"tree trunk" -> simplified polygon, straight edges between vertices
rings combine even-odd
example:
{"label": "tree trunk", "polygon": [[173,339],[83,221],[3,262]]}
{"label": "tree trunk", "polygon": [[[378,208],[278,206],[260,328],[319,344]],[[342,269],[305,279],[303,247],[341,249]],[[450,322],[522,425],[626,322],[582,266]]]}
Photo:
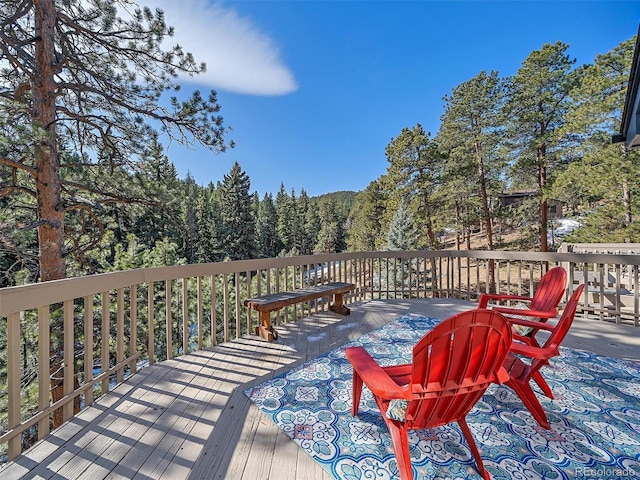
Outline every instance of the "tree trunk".
{"label": "tree trunk", "polygon": [[625,213],[625,226],[627,227],[631,225],[633,220],[632,210],[631,195],[630,189],[629,182],[625,176],[622,181],[623,198],[623,202]]}
{"label": "tree trunk", "polygon": [[428,191],[424,188],[422,193],[423,197],[423,203],[425,210],[425,219],[427,236],[430,248],[435,249],[437,248],[431,215],[431,208],[430,204]]}
{"label": "tree trunk", "polygon": [[539,203],[540,230],[540,252],[548,252],[548,241],[547,237],[548,233],[548,225],[547,227],[548,219],[548,204],[545,199],[541,199]]}
{"label": "tree trunk", "polygon": [[[483,221],[484,224],[488,250],[493,251],[493,240],[491,220],[491,212],[490,212],[484,167],[484,162],[481,145],[476,142],[475,144],[476,156],[478,164],[478,172],[481,196]],[[489,283],[487,290],[490,293],[496,293],[495,276],[495,262],[491,258],[488,262]]]}
{"label": "tree trunk", "polygon": [[[430,248],[437,249],[431,216],[431,211],[428,192],[425,188],[423,191],[423,200],[424,204],[427,236]],[[440,296],[437,273],[437,266],[435,259],[431,259],[432,288],[434,298],[435,298]]]}
{"label": "tree trunk", "polygon": [[57,148],[56,122],[56,86],[54,77],[55,73],[55,34],[56,14],[54,0],[38,0],[34,2],[36,14],[35,19],[35,26],[40,38],[36,43],[36,67],[39,71],[35,77],[31,87],[33,100],[33,117],[35,125],[42,129],[42,141],[36,145],[36,170],[35,187],[37,195],[37,214],[40,272],[41,281],[63,279],[66,274],[64,253],[64,220],[65,212],[61,202],[60,167]]}
{"label": "tree trunk", "polygon": [[548,252],[548,242],[547,235],[548,229],[547,225],[548,219],[548,207],[546,198],[544,198],[544,192],[546,185],[547,174],[546,169],[546,145],[542,144],[537,151],[538,159],[539,209],[540,252]]}
{"label": "tree trunk", "polygon": [[[456,222],[456,226],[461,225],[461,221],[460,204],[456,200],[455,204]],[[461,250],[461,244],[460,231],[457,227],[456,230],[456,250]]]}
{"label": "tree trunk", "polygon": [[[55,48],[55,35],[56,13],[54,0],[36,0],[34,4],[35,8],[35,28],[39,35],[35,53],[37,74],[33,76],[31,88],[33,101],[33,109],[32,116],[36,127],[41,129],[42,141],[36,144],[35,153],[36,166],[35,185],[37,197],[37,225],[39,252],[40,280],[44,282],[66,277],[66,269],[64,253],[64,221],[65,211],[61,203],[60,167],[57,148],[56,121]],[[52,402],[54,403],[63,397],[63,380],[58,373],[62,370],[59,362],[61,345],[51,344],[52,360],[50,364],[50,378]],[[63,423],[62,411],[59,409],[53,412],[53,428],[57,427]]]}

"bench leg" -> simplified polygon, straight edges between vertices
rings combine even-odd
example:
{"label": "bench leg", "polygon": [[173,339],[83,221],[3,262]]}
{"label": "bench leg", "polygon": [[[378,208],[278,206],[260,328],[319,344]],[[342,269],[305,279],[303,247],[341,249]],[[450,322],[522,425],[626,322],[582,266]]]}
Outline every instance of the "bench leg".
{"label": "bench leg", "polygon": [[255,333],[260,336],[268,342],[272,342],[274,339],[277,340],[278,336],[277,332],[273,328],[271,324],[270,316],[270,312],[266,311],[262,311],[260,314],[260,318],[261,324],[255,328]]}
{"label": "bench leg", "polygon": [[343,293],[339,293],[334,295],[334,301],[333,305],[330,305],[329,308],[332,311],[341,315],[350,315],[350,309],[344,305],[343,300]]}

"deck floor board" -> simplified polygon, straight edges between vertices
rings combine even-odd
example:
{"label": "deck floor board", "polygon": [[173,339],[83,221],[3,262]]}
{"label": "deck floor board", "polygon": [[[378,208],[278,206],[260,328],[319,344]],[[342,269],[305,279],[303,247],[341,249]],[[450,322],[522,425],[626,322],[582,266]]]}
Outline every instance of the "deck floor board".
{"label": "deck floor board", "polygon": [[[304,362],[353,340],[408,312],[441,318],[475,306],[467,302],[453,299],[377,300],[352,303],[350,316],[340,316],[330,311],[314,313],[297,321],[277,326],[279,340],[270,344],[255,336],[249,336],[145,368],[110,393],[96,400],[94,404],[11,463],[0,469],[0,477],[4,480],[26,478],[79,479],[183,479],[196,480],[252,478],[257,480],[306,479],[328,480],[332,477],[320,467],[256,408],[242,392],[248,388]],[[577,318],[563,345],[613,357],[640,361],[640,330],[634,327]]]}

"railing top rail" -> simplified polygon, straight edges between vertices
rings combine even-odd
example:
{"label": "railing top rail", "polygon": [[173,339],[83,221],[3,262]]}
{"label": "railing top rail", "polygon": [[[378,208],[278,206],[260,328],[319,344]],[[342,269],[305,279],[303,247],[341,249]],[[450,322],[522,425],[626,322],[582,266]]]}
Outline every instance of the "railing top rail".
{"label": "railing top rail", "polygon": [[319,264],[351,259],[354,254],[323,254],[315,255],[244,260],[137,269],[99,274],[5,288],[0,289],[0,315],[37,308],[41,306],[100,293],[139,284],[185,278],[255,271],[263,269]]}
{"label": "railing top rail", "polygon": [[546,252],[526,252],[504,251],[460,250],[462,251],[454,251],[438,252],[446,256],[467,258],[492,259],[522,261],[551,262],[559,263],[563,262],[576,263],[602,263],[632,265],[640,265],[640,255],[630,254],[610,254],[588,253],[568,253]]}
{"label": "railing top rail", "polygon": [[599,254],[466,250],[457,251],[445,250],[416,250],[414,251],[386,251],[354,252],[245,260],[128,270],[26,285],[0,289],[0,315],[28,310],[70,299],[80,298],[134,285],[184,278],[202,277],[219,274],[229,274],[267,269],[321,264],[359,259],[396,258],[464,258],[538,262],[602,263],[632,265],[640,265],[640,255],[626,254]]}

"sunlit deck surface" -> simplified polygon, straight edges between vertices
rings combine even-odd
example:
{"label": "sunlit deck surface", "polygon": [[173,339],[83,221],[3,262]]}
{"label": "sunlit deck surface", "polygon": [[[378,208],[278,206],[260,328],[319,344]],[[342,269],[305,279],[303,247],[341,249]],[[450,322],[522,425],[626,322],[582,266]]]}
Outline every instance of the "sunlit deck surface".
{"label": "sunlit deck surface", "polygon": [[[21,478],[80,479],[274,479],[328,479],[332,478],[252,404],[244,394],[244,390],[296,365],[342,345],[409,312],[441,318],[475,306],[469,302],[447,299],[423,300],[376,300],[350,304],[351,316],[343,317],[328,311],[315,314],[293,323],[278,327],[280,338],[270,345],[253,335],[144,369],[111,392],[0,471],[2,480]],[[637,328],[577,318],[563,345],[612,357],[640,361],[640,332]]]}

